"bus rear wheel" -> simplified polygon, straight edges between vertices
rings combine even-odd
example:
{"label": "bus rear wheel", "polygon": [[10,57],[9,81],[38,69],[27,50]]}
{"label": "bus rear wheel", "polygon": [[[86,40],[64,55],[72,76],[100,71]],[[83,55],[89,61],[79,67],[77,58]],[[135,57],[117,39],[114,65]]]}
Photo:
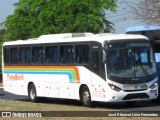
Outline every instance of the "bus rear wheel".
{"label": "bus rear wheel", "polygon": [[34,84],[30,84],[32,85],[29,85],[28,92],[29,100],[32,102],[37,102],[38,100],[36,90],[36,88]]}
{"label": "bus rear wheel", "polygon": [[92,107],[91,98],[90,92],[87,86],[84,86],[81,91],[81,99],[83,106],[88,107]]}

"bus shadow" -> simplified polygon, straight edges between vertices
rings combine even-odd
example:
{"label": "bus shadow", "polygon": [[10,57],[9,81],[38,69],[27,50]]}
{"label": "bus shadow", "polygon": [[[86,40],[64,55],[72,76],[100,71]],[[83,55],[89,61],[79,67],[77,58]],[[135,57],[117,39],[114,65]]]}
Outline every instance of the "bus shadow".
{"label": "bus shadow", "polygon": [[6,94],[1,94],[0,92],[0,96],[4,96]]}
{"label": "bus shadow", "polygon": [[[112,103],[114,102],[108,103],[110,102],[106,103],[108,102],[104,103],[98,103],[100,102],[96,103],[96,107],[103,108],[113,109],[118,110],[125,110],[135,108],[136,111],[136,108],[140,108],[155,107],[160,107],[160,102],[158,103],[159,102],[154,102],[147,100],[149,101],[137,101],[134,105],[130,104],[132,105],[127,105],[123,102],[118,102],[114,103],[116,102]],[[144,111],[146,110],[144,109],[143,109]]]}
{"label": "bus shadow", "polygon": [[[147,100],[149,101],[138,101],[133,105],[129,105],[129,106],[127,105],[123,102],[94,102],[93,108],[111,109],[114,110],[124,110],[124,111],[129,109],[138,110],[138,108],[144,108],[144,109],[141,110],[145,111],[145,107],[146,108],[149,107],[160,107],[160,102],[158,103],[159,102],[154,102]],[[77,106],[82,106],[82,105],[81,101],[75,100],[66,99],[52,98],[45,98],[47,99],[42,99],[38,101],[38,103],[49,104],[57,104],[62,105]],[[17,99],[17,101],[21,101],[30,102],[29,99]]]}
{"label": "bus shadow", "polygon": [[47,99],[43,98],[38,101],[39,103],[50,104],[55,104],[64,105],[77,106],[82,106],[82,103],[80,101],[76,100],[67,99],[53,98],[45,98]]}

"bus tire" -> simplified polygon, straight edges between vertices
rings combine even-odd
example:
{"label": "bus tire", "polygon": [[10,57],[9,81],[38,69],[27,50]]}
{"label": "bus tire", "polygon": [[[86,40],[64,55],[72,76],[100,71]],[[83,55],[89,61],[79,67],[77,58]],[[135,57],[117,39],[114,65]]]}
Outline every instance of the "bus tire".
{"label": "bus tire", "polygon": [[36,89],[36,88],[34,84],[30,84],[28,90],[28,96],[30,101],[33,102],[37,102],[38,100]]}
{"label": "bus tire", "polygon": [[86,107],[92,107],[91,96],[90,92],[87,86],[84,86],[81,91],[81,97],[82,105]]}

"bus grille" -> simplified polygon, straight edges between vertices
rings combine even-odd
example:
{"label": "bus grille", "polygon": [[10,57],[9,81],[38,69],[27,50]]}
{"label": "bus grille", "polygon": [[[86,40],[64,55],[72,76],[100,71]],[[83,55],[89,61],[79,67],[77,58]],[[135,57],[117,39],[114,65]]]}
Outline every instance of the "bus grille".
{"label": "bus grille", "polygon": [[142,89],[140,90],[124,90],[122,91],[129,92],[140,91],[144,91],[148,89]]}
{"label": "bus grille", "polygon": [[145,93],[137,93],[135,94],[129,94],[124,97],[123,100],[127,100],[138,99],[148,99],[150,97]]}

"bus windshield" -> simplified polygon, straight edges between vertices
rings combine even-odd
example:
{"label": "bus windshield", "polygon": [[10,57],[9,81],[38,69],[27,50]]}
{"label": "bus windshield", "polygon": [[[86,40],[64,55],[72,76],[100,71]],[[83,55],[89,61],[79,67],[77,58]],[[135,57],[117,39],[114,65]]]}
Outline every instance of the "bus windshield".
{"label": "bus windshield", "polygon": [[156,73],[156,66],[153,52],[151,47],[149,43],[112,43],[106,45],[107,53],[107,71],[108,75],[113,77],[128,78],[136,78],[147,77],[155,73]]}

